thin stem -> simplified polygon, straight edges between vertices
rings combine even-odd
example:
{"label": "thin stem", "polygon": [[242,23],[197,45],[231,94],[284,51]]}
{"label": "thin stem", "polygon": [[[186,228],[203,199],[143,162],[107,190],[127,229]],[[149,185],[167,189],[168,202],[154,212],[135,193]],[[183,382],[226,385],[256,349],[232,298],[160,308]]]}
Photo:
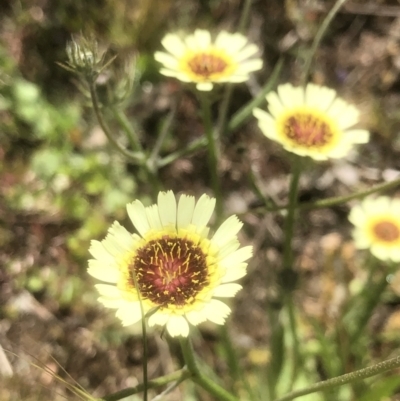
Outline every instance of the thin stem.
{"label": "thin stem", "polygon": [[207,144],[207,139],[206,137],[202,137],[198,139],[197,139],[192,142],[185,148],[172,153],[158,161],[157,162],[157,166],[161,168],[181,158],[182,157],[188,156],[193,153],[194,153],[198,150],[204,148]]}
{"label": "thin stem", "polygon": [[214,195],[216,199],[216,210],[217,222],[222,218],[222,198],[221,191],[220,182],[218,174],[218,165],[217,146],[216,141],[214,137],[211,119],[211,113],[209,99],[207,98],[207,94],[201,94],[201,103],[202,113],[206,136],[207,140],[208,150],[208,157],[209,169]]}
{"label": "thin stem", "polygon": [[273,70],[268,80],[254,99],[237,111],[232,117],[229,122],[227,126],[227,132],[231,132],[238,128],[239,126],[243,124],[246,119],[252,114],[254,108],[258,107],[261,103],[265,101],[265,97],[268,92],[274,87],[279,77],[283,64],[284,59],[282,56],[278,61]]}
{"label": "thin stem", "polygon": [[101,112],[96,91],[94,82],[89,82],[90,92],[92,102],[93,106],[97,119],[107,138],[114,149],[124,156],[131,162],[135,164],[142,164],[144,158],[143,154],[134,153],[130,152],[119,144],[114,138],[108,126],[105,121]]}
{"label": "thin stem", "polygon": [[[333,197],[313,202],[306,202],[298,204],[297,207],[300,210],[309,210],[322,208],[326,208],[338,205],[356,199],[360,199],[372,194],[382,191],[393,189],[400,186],[400,178],[395,180],[376,185],[367,190],[361,191],[344,196]],[[268,208],[262,207],[254,209],[254,211],[278,211],[288,209],[289,205],[283,205],[281,206],[272,206]]]}
{"label": "thin stem", "polygon": [[167,117],[159,134],[155,144],[149,158],[148,163],[152,166],[153,166],[157,165],[156,161],[157,159],[163,144],[171,127],[172,123],[174,120],[176,114],[177,108],[177,101],[172,107]]}
{"label": "thin stem", "polygon": [[291,295],[287,295],[286,304],[289,317],[290,330],[292,334],[293,340],[293,348],[292,371],[290,383],[290,391],[297,377],[298,369],[300,362],[300,346],[299,341],[296,321],[295,314],[295,310],[293,300]]}
{"label": "thin stem", "polygon": [[335,4],[330,11],[324,20],[321,24],[316,34],[303,70],[303,81],[304,85],[307,83],[310,71],[311,64],[317,49],[329,26],[331,22],[340,9],[345,3],[348,0],[337,0]]}
{"label": "thin stem", "polygon": [[[218,119],[216,133],[218,139],[225,131],[228,113],[230,102],[232,96],[233,90],[233,85],[229,83],[226,87],[219,111],[219,115]],[[246,27],[250,13],[252,2],[252,0],[245,0],[245,4],[241,13],[241,17],[239,22],[238,31],[239,32],[243,33]]]}
{"label": "thin stem", "polygon": [[[157,388],[168,384],[172,382],[178,381],[182,381],[188,378],[192,375],[186,368],[184,368],[173,373],[148,381],[147,386],[148,389]],[[125,389],[109,395],[103,397],[100,401],[117,401],[126,398],[130,396],[141,392],[144,388],[144,382],[134,387]]]}
{"label": "thin stem", "polygon": [[133,129],[132,125],[128,120],[127,116],[119,109],[113,106],[112,111],[116,119],[120,124],[124,130],[127,135],[130,144],[133,150],[139,152],[143,152],[143,149],[141,145],[140,140],[138,136],[136,131]]}
{"label": "thin stem", "polygon": [[298,186],[300,178],[301,172],[301,161],[299,157],[295,156],[292,168],[292,174],[290,186],[289,191],[289,203],[287,209],[287,214],[284,225],[284,231],[285,239],[284,246],[283,263],[283,267],[284,271],[293,271],[293,262],[292,241],[294,230],[295,219],[297,206],[298,194]]}
{"label": "thin stem", "polygon": [[299,397],[323,390],[330,389],[349,383],[355,382],[400,367],[400,356],[381,362],[369,367],[362,369],[327,380],[319,382],[304,389],[294,391],[282,397],[275,400],[276,401],[289,401]]}
{"label": "thin stem", "polygon": [[188,371],[192,374],[192,379],[193,381],[215,397],[218,401],[238,401],[240,400],[228,392],[220,386],[207,377],[203,375],[196,361],[192,345],[189,338],[182,338],[180,342],[183,355]]}

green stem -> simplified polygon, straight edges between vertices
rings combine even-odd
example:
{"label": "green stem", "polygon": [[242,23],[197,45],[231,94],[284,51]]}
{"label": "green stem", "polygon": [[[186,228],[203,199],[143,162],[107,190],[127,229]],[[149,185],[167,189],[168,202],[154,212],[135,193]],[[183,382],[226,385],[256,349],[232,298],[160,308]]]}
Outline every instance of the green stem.
{"label": "green stem", "polygon": [[130,144],[133,150],[139,152],[143,152],[143,149],[141,145],[140,140],[138,136],[136,131],[133,128],[127,117],[120,109],[113,107],[112,110],[114,116],[119,123],[122,127],[127,135]]}
{"label": "green stem", "polygon": [[142,164],[144,158],[143,154],[139,153],[134,153],[130,152],[119,144],[114,138],[108,126],[105,121],[101,112],[97,95],[94,82],[89,82],[90,92],[92,102],[95,113],[98,121],[102,129],[113,148],[125,157],[131,162],[135,164]]}
{"label": "green stem", "polygon": [[298,186],[300,178],[301,172],[301,161],[299,157],[295,156],[292,168],[292,174],[290,186],[289,191],[289,201],[287,209],[287,214],[284,225],[284,230],[285,240],[284,244],[283,265],[283,270],[287,272],[289,271],[293,271],[293,263],[292,240],[294,232],[294,227],[296,214],[298,195]]}
{"label": "green stem", "polygon": [[301,359],[299,339],[298,334],[296,321],[295,314],[295,310],[293,300],[291,295],[288,295],[286,301],[286,305],[289,317],[290,330],[292,334],[293,342],[293,346],[292,371],[290,383],[290,390],[291,390],[296,380]]}
{"label": "green stem", "polygon": [[198,139],[197,139],[192,142],[185,148],[172,153],[158,161],[156,165],[160,168],[172,163],[173,162],[181,158],[182,157],[188,156],[193,153],[194,153],[199,150],[204,148],[207,144],[207,139],[206,137],[202,137]]}
{"label": "green stem", "polygon": [[276,401],[289,401],[299,397],[320,391],[337,387],[349,383],[355,382],[400,367],[400,356],[378,363],[372,366],[362,369],[327,380],[319,382],[304,389],[294,391],[282,397],[275,400]]}
{"label": "green stem", "polygon": [[191,377],[193,381],[215,397],[216,400],[223,401],[238,401],[240,400],[228,392],[220,386],[207,377],[203,375],[197,363],[195,358],[193,349],[191,344],[189,338],[181,338],[180,342],[183,355],[188,370],[191,374]]}
{"label": "green stem", "polygon": [[[326,208],[334,206],[356,199],[360,199],[377,192],[393,189],[400,186],[400,178],[395,180],[376,185],[367,190],[361,191],[344,196],[333,197],[313,202],[309,202],[301,203],[297,205],[298,210],[310,210],[322,208]],[[256,211],[260,210],[261,211],[278,211],[288,209],[290,205],[284,205],[282,206],[275,206],[267,208],[263,207],[254,209]]]}
{"label": "green stem", "polygon": [[207,94],[201,94],[201,103],[202,113],[206,136],[207,140],[208,150],[208,157],[209,169],[214,195],[216,199],[216,210],[217,222],[219,222],[222,217],[222,197],[219,177],[218,174],[218,165],[217,146],[216,141],[214,137],[211,119],[211,113],[209,99],[207,98]]}
{"label": "green stem", "polygon": [[[148,389],[157,388],[168,384],[172,382],[178,381],[182,381],[188,378],[192,375],[186,368],[184,368],[171,374],[167,375],[148,381],[147,386]],[[100,401],[116,401],[121,400],[135,394],[139,393],[143,391],[145,387],[144,383],[142,383],[132,388],[127,388],[123,390],[117,392],[103,397]]]}
{"label": "green stem", "polygon": [[253,109],[261,105],[265,101],[265,97],[272,89],[275,85],[279,77],[283,64],[284,59],[281,57],[275,66],[268,80],[254,99],[237,111],[232,117],[229,122],[227,126],[227,132],[231,132],[241,126],[250,115],[252,115]]}
{"label": "green stem", "polygon": [[340,9],[345,3],[348,0],[337,0],[335,4],[330,11],[320,26],[316,34],[310,50],[310,52],[306,61],[303,72],[303,81],[304,85],[307,83],[310,71],[311,64],[317,49],[329,26],[331,22]]}

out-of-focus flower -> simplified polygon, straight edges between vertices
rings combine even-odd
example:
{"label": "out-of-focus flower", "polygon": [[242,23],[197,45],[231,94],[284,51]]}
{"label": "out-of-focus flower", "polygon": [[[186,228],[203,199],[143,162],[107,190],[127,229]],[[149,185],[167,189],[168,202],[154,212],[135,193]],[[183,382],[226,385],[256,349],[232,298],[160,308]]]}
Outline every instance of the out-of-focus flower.
{"label": "out-of-focus flower", "polygon": [[281,143],[285,149],[301,156],[308,156],[316,160],[325,160],[329,158],[340,158],[345,156],[354,145],[369,142],[369,132],[361,129],[351,129],[358,121],[359,113],[356,108],[337,96],[335,90],[309,83],[306,88],[300,87],[294,87],[290,84],[279,85],[276,92],[269,93],[266,97],[269,104],[269,113],[257,108],[253,112],[264,135],[273,140]]}
{"label": "out-of-focus flower", "polygon": [[370,249],[371,253],[380,260],[398,262],[400,261],[400,199],[392,199],[383,196],[375,199],[366,199],[359,205],[353,207],[349,215],[350,222],[354,224],[355,228],[353,234],[356,247],[360,249]]}
{"label": "out-of-focus flower", "polygon": [[250,58],[258,52],[258,46],[248,43],[247,38],[239,33],[231,34],[225,31],[221,31],[213,42],[209,31],[197,29],[194,33],[182,39],[176,34],[166,34],[161,43],[168,52],[155,52],[155,59],[165,67],[159,71],[164,75],[174,77],[184,82],[194,82],[198,90],[207,91],[213,89],[213,83],[234,82],[243,82],[247,80],[250,72],[262,69],[262,60],[258,58]]}
{"label": "out-of-focus flower", "polygon": [[196,325],[207,320],[222,325],[231,310],[226,304],[215,298],[224,297],[232,297],[241,289],[240,285],[232,282],[245,275],[247,265],[246,260],[252,256],[252,246],[240,247],[237,235],[243,224],[233,215],[223,223],[210,239],[208,223],[215,206],[215,199],[202,195],[196,204],[193,196],[181,195],[178,204],[172,191],[158,193],[158,203],[146,208],[139,200],[127,205],[128,214],[139,234],[131,234],[117,222],[113,223],[104,241],[92,241],[90,252],[94,258],[90,260],[88,272],[94,277],[110,284],[97,284],[96,287],[100,293],[99,301],[106,307],[117,309],[116,315],[125,326],[138,322],[142,317],[140,305],[140,298],[150,326],[158,325],[165,326],[171,336],[189,336],[189,323]]}

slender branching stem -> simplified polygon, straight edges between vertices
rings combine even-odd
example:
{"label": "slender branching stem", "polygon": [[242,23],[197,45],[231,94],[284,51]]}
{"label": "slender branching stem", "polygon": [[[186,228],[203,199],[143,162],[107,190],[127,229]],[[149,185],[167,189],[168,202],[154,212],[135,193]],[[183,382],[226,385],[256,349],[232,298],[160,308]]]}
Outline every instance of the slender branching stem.
{"label": "slender branching stem", "polygon": [[180,340],[181,348],[186,365],[187,369],[191,374],[191,379],[197,384],[214,396],[216,400],[223,401],[239,401],[239,399],[237,398],[210,379],[203,374],[200,369],[197,363],[194,353],[192,345],[189,338],[183,338]]}
{"label": "slender branching stem", "polygon": [[100,107],[94,82],[89,82],[90,92],[92,102],[96,117],[102,129],[113,148],[126,158],[129,161],[135,164],[142,164],[144,159],[143,154],[139,153],[133,153],[129,151],[119,144],[117,140],[115,139],[103,117]]}
{"label": "slender branching stem", "polygon": [[304,389],[294,391],[280,398],[273,400],[276,401],[289,401],[299,397],[320,391],[334,388],[342,385],[359,381],[394,369],[400,367],[400,356],[381,362],[369,367],[365,368],[327,380],[316,383]]}
{"label": "slender branching stem", "polygon": [[316,52],[317,48],[319,47],[320,43],[326,32],[331,22],[340,9],[345,3],[348,0],[337,0],[335,4],[327,15],[323,22],[321,24],[316,34],[309,53],[307,58],[305,64],[303,71],[303,82],[304,86],[307,83],[310,71],[311,64]]}
{"label": "slender branching stem", "polygon": [[119,123],[125,132],[129,140],[129,142],[133,150],[139,152],[143,152],[143,149],[141,145],[139,137],[137,134],[136,130],[133,128],[126,115],[123,111],[116,107],[112,107],[112,111],[115,118]]}

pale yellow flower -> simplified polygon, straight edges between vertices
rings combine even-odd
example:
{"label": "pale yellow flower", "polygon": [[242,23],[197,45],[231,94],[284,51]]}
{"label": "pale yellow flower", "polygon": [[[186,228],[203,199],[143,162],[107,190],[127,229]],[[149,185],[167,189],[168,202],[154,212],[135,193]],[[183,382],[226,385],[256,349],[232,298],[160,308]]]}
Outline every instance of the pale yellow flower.
{"label": "pale yellow flower", "polygon": [[353,232],[353,237],[357,248],[362,249],[369,249],[372,254],[380,260],[398,262],[400,261],[400,199],[392,199],[383,196],[375,199],[366,199],[359,205],[352,208],[349,215],[350,222],[354,224],[355,228]]}
{"label": "pale yellow flower", "polygon": [[165,67],[159,71],[164,75],[177,78],[181,81],[195,83],[198,90],[207,91],[213,89],[213,83],[234,82],[243,82],[248,80],[249,73],[262,68],[262,60],[258,58],[250,58],[258,52],[258,46],[248,43],[247,38],[239,33],[231,34],[222,30],[213,41],[209,31],[197,29],[194,33],[183,38],[176,34],[166,34],[161,43],[168,52],[155,52],[155,59]]}
{"label": "pale yellow flower", "polygon": [[301,156],[308,156],[316,160],[325,160],[329,158],[340,158],[345,156],[354,145],[369,142],[369,132],[361,129],[351,129],[358,121],[359,113],[356,108],[337,96],[335,90],[313,84],[308,84],[305,89],[301,87],[294,87],[290,84],[283,84],[278,87],[276,92],[271,92],[266,96],[269,106],[269,113],[257,108],[252,112],[258,120],[259,126],[265,136],[282,144],[285,149]]}
{"label": "pale yellow flower", "polygon": [[138,288],[145,314],[149,312],[148,322],[149,326],[165,326],[171,336],[189,336],[189,324],[196,325],[207,320],[219,324],[223,324],[231,309],[218,298],[233,297],[241,288],[240,284],[232,283],[246,274],[247,261],[252,255],[252,246],[241,247],[236,235],[243,225],[235,215],[226,220],[210,239],[208,223],[215,206],[215,199],[202,195],[196,204],[193,196],[181,195],[178,204],[172,191],[158,193],[158,204],[146,207],[138,200],[127,205],[128,215],[139,234],[131,234],[117,222],[113,223],[104,241],[92,241],[90,252],[94,258],[89,261],[88,271],[92,276],[109,284],[97,284],[96,287],[100,293],[99,301],[106,307],[117,309],[116,314],[124,326],[134,324],[142,318],[139,299]]}

